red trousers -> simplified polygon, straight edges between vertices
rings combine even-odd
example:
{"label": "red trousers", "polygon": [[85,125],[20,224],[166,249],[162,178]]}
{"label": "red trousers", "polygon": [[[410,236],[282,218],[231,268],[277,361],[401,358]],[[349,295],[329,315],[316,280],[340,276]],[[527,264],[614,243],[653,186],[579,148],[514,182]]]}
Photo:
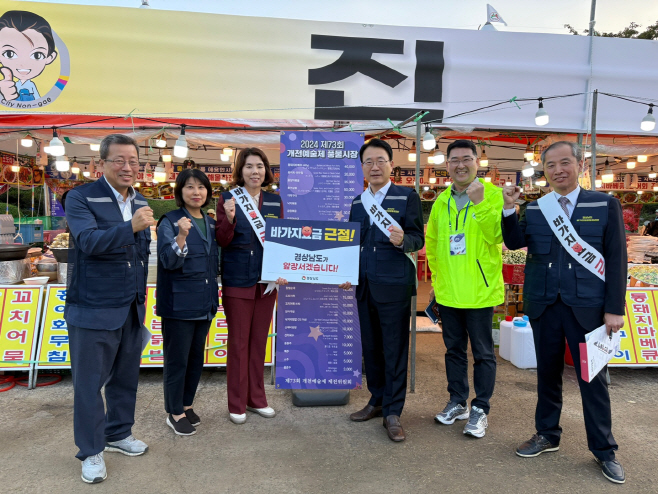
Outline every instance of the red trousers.
{"label": "red trousers", "polygon": [[264,363],[268,332],[272,318],[272,314],[276,298],[276,291],[265,296],[261,296],[262,290],[255,290],[255,298],[240,298],[228,296],[224,293],[222,299],[228,327],[227,366],[227,388],[229,413],[244,414],[247,406],[255,408],[264,408],[268,406],[264,386]]}

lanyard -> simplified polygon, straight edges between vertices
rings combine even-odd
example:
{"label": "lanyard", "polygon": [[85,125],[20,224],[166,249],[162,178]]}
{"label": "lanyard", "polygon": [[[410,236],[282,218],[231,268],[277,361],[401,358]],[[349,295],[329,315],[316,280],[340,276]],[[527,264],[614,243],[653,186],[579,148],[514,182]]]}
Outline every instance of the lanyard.
{"label": "lanyard", "polygon": [[[452,196],[450,196],[448,200],[448,208],[449,224],[449,228],[450,232],[452,230],[452,226],[450,212],[450,201],[452,200]],[[468,210],[470,206],[471,202],[470,199],[466,206],[466,209],[462,228],[465,228],[465,225],[468,214]],[[456,227],[455,231],[457,231],[458,227],[458,218],[461,211],[458,211],[456,215]]]}

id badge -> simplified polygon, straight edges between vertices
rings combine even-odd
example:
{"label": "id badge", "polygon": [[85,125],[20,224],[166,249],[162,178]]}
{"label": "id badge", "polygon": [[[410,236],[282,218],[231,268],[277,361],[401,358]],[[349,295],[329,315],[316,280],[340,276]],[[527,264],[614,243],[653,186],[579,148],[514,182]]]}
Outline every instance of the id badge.
{"label": "id badge", "polygon": [[465,255],[466,253],[465,232],[455,233],[450,235],[450,255],[452,256],[461,255]]}

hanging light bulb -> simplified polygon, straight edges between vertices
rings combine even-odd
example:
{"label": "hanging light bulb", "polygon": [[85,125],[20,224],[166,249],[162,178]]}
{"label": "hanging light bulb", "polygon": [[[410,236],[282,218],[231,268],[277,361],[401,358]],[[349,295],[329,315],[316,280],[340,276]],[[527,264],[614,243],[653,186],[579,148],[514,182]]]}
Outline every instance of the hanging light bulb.
{"label": "hanging light bulb", "polygon": [[172,161],[172,156],[169,154],[163,154],[162,157],[163,162],[167,163]]}
{"label": "hanging light bulb", "polygon": [[93,143],[89,145],[91,151],[98,152],[100,149],[100,145],[99,143],[97,144]]}
{"label": "hanging light bulb", "polygon": [[222,152],[222,154],[227,156],[229,157],[233,155],[233,149],[230,147],[225,147]]}
{"label": "hanging light bulb", "polygon": [[643,193],[643,191],[642,190],[638,190],[637,193],[638,195],[642,195]]}
{"label": "hanging light bulb", "polygon": [[53,156],[57,157],[65,155],[65,148],[63,143],[58,137],[56,129],[53,126],[53,138],[49,144],[49,153]]}
{"label": "hanging light bulb", "polygon": [[529,144],[528,144],[524,153],[524,159],[529,162],[530,161],[534,158],[534,152]]}
{"label": "hanging light bulb", "polygon": [[413,162],[417,161],[416,160],[416,148],[415,144],[413,144],[410,151],[408,155],[408,161]]}
{"label": "hanging light bulb", "polygon": [[434,136],[429,130],[429,126],[426,126],[426,132],[422,140],[422,145],[424,150],[429,151],[433,150],[436,146],[436,142]]}
{"label": "hanging light bulb", "polygon": [[69,162],[68,157],[62,155],[62,156],[57,157],[56,161],[55,162],[55,167],[57,171],[64,172],[69,171],[70,167],[70,163]]}
{"label": "hanging light bulb", "polygon": [[434,156],[430,155],[429,157],[428,155],[427,162],[429,164],[435,164]]}
{"label": "hanging light bulb", "polygon": [[16,160],[14,160],[12,165],[11,166],[11,171],[15,173],[18,173],[20,170],[20,165],[18,161]]}
{"label": "hanging light bulb", "polygon": [[607,158],[605,162],[605,167],[601,177],[603,183],[612,183],[614,180],[614,175],[609,164],[609,162]]}
{"label": "hanging light bulb", "polygon": [[432,184],[436,184],[437,180],[436,177],[430,177],[429,179],[429,183]]}
{"label": "hanging light bulb", "polygon": [[534,174],[534,170],[532,166],[528,160],[523,166],[521,171],[523,176],[526,177],[530,177]]}
{"label": "hanging light bulb", "polygon": [[429,190],[429,186],[424,186],[423,189],[424,191],[428,191]]}
{"label": "hanging light bulb", "polygon": [[543,106],[543,98],[539,98],[539,103],[538,110],[535,115],[535,122],[537,126],[543,126],[549,124],[549,116]]}
{"label": "hanging light bulb", "polygon": [[486,167],[489,165],[489,161],[484,148],[482,148],[482,151],[480,161],[480,166],[485,167]]}
{"label": "hanging light bulb", "polygon": [[164,165],[164,163],[161,156],[156,167],[155,168],[153,176],[153,180],[158,183],[164,182],[166,180],[167,176]]}
{"label": "hanging light bulb", "polygon": [[80,168],[76,160],[76,157],[74,157],[74,161],[72,166],[71,167],[71,172],[76,175],[80,173]]}
{"label": "hanging light bulb", "polygon": [[441,164],[445,162],[445,156],[443,152],[437,149],[434,154],[434,164]]}
{"label": "hanging light bulb", "polygon": [[176,182],[170,182],[169,185],[170,187],[174,188],[176,184],[174,183]]}
{"label": "hanging light bulb", "polygon": [[511,186],[512,184],[512,182],[511,181],[507,181],[506,184],[506,186]]}
{"label": "hanging light bulb", "polygon": [[277,190],[278,188],[277,184],[272,184],[271,188],[273,189],[271,190]]}
{"label": "hanging light bulb", "polygon": [[84,177],[86,178],[90,177],[89,165],[85,165],[82,172]]}
{"label": "hanging light bulb", "polygon": [[30,135],[29,133],[23,138],[22,138],[20,142],[23,147],[32,147],[33,143],[33,139]]}
{"label": "hanging light bulb", "polygon": [[136,182],[134,185],[135,188],[139,188],[141,185],[141,183],[140,182]]}
{"label": "hanging light bulb", "polygon": [[230,160],[230,156],[226,154],[221,154],[220,156],[220,160],[223,162],[228,162]]}
{"label": "hanging light bulb", "polygon": [[627,168],[630,169],[634,169],[636,166],[636,162],[634,161],[628,161],[627,164]]}
{"label": "hanging light bulb", "polygon": [[539,165],[539,162],[532,160],[530,161],[529,162],[532,167],[535,167]]}
{"label": "hanging light bulb", "polygon": [[591,151],[586,151],[584,154],[585,158],[590,158],[592,155]]}
{"label": "hanging light bulb", "polygon": [[648,156],[646,155],[638,155],[637,158],[637,162],[643,163],[648,161]]}
{"label": "hanging light bulb", "polygon": [[597,173],[596,177],[595,178],[595,187],[598,188],[602,187],[603,182],[600,174]]}
{"label": "hanging light bulb", "polygon": [[537,186],[544,187],[545,187],[547,183],[545,179],[546,178],[540,178],[535,182]]}
{"label": "hanging light bulb", "polygon": [[182,158],[186,158],[188,154],[188,147],[186,138],[185,133],[185,123],[181,127],[181,132],[174,146],[173,152],[176,157]]}
{"label": "hanging light bulb", "polygon": [[649,109],[647,115],[642,119],[640,127],[642,131],[650,131],[654,130],[656,122],[655,123],[655,118],[653,114],[653,104],[649,104]]}
{"label": "hanging light bulb", "polygon": [[488,174],[484,179],[486,183],[487,182],[489,183],[491,182],[491,178]]}
{"label": "hanging light bulb", "polygon": [[450,178],[448,178],[444,181],[444,185],[449,186],[453,183],[452,182]]}
{"label": "hanging light bulb", "polygon": [[653,186],[653,190],[656,191],[658,191],[658,186]]}
{"label": "hanging light bulb", "polygon": [[227,184],[227,181],[223,179],[221,181],[220,179],[220,184],[223,185]]}
{"label": "hanging light bulb", "polygon": [[649,172],[648,177],[651,179],[655,179],[657,177],[657,173],[654,170],[653,166],[652,164],[650,174]]}
{"label": "hanging light bulb", "polygon": [[157,147],[161,148],[165,148],[167,145],[167,141],[165,136],[163,132],[161,135],[157,137],[155,143]]}

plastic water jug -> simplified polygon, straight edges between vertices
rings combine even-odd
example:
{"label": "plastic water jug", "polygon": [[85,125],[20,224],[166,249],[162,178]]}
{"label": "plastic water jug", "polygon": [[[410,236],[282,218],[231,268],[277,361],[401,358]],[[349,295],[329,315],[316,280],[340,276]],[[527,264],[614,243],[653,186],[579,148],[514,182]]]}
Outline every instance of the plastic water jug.
{"label": "plastic water jug", "polygon": [[522,320],[514,320],[511,333],[510,352],[510,360],[512,364],[519,368],[526,369],[537,367],[533,333],[527,316],[523,316]]}
{"label": "plastic water jug", "polygon": [[500,357],[506,360],[510,360],[511,342],[511,335],[513,324],[513,320],[512,316],[506,316],[504,321],[500,321],[500,330],[499,349],[499,353]]}

